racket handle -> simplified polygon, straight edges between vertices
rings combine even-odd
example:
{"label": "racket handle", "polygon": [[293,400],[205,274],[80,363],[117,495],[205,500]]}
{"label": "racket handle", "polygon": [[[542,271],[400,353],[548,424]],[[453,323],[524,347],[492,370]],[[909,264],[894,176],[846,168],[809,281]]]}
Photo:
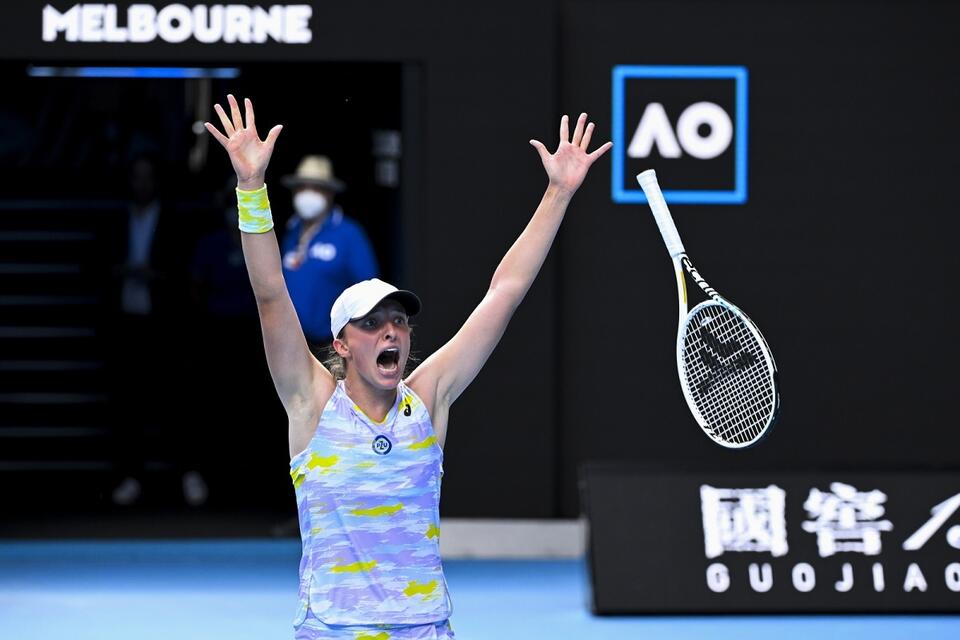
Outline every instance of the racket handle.
{"label": "racket handle", "polygon": [[670,255],[674,257],[685,252],[684,248],[656,178],[655,170],[650,169],[637,175],[637,179],[645,194],[657,224]]}

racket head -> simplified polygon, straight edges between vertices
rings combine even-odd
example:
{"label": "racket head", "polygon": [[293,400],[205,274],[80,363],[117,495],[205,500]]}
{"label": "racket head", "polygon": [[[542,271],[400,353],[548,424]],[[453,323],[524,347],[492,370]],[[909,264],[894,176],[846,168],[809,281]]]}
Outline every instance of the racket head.
{"label": "racket head", "polygon": [[677,366],[684,396],[692,413],[706,435],[722,446],[737,449],[752,446],[769,433],[779,413],[780,403],[777,370],[771,351],[756,325],[736,306],[720,298],[703,302],[691,309],[679,327],[677,342]]}

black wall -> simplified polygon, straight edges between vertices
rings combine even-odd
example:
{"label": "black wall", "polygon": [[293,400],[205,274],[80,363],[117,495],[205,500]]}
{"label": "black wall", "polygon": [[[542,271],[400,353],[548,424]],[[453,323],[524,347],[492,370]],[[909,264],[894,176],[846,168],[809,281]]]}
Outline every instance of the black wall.
{"label": "black wall", "polygon": [[[749,69],[749,195],[743,206],[675,206],[671,208],[689,254],[711,285],[745,309],[764,331],[777,359],[782,385],[782,415],[771,437],[756,448],[738,452],[721,451],[700,434],[688,414],[674,374],[675,288],[670,261],[645,205],[613,205],[606,174],[592,175],[563,231],[563,342],[561,411],[565,468],[581,460],[613,457],[694,466],[704,463],[734,467],[846,467],[957,466],[958,438],[949,416],[956,379],[952,365],[958,350],[950,335],[956,308],[948,275],[958,262],[951,242],[958,228],[953,194],[960,129],[954,126],[960,98],[951,67],[958,53],[956,5],[921,3],[626,3],[564,2],[561,40],[569,45],[563,57],[563,105],[589,104],[598,113],[610,112],[610,68],[616,64],[736,64]],[[573,474],[564,475],[564,510],[571,513],[576,499]],[[653,162],[663,182],[669,180],[670,161]],[[614,302],[608,309],[597,309],[601,299]]]}
{"label": "black wall", "polygon": [[[783,384],[783,414],[774,436],[755,450],[737,453],[719,450],[700,434],[683,403],[674,371],[675,291],[668,257],[646,207],[611,202],[609,160],[599,162],[575,200],[555,249],[495,355],[454,409],[446,452],[445,515],[540,517],[577,514],[576,471],[581,460],[603,458],[664,461],[672,465],[957,465],[960,448],[949,417],[956,351],[950,330],[956,310],[948,274],[956,262],[950,242],[958,227],[951,190],[958,167],[960,92],[955,81],[958,9],[948,3],[572,2],[398,3],[375,0],[362,3],[316,3],[309,45],[92,44],[44,43],[40,37],[41,2],[2,7],[0,58],[10,61],[159,62],[196,65],[241,62],[399,62],[404,64],[403,285],[416,289],[426,304],[416,333],[420,351],[427,355],[451,336],[482,296],[497,262],[534,210],[545,182],[536,154],[525,142],[532,137],[553,143],[559,115],[587,110],[598,124],[597,141],[610,137],[612,66],[620,64],[743,65],[750,73],[749,197],[743,206],[675,206],[673,211],[689,252],[711,284],[747,310],[763,329],[777,357]],[[304,77],[304,100],[323,98],[323,84]],[[284,425],[263,425],[260,437],[284,439]],[[283,106],[257,96],[273,117],[282,118]],[[286,459],[270,460],[263,462],[284,475]],[[665,181],[670,165],[654,164]]]}

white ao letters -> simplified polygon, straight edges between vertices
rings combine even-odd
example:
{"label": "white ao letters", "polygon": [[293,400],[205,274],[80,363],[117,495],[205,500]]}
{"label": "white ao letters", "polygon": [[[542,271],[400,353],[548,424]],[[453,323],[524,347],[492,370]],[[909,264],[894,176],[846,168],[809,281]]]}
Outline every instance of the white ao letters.
{"label": "white ao letters", "polygon": [[[665,158],[678,158],[682,156],[682,151],[697,159],[706,160],[718,157],[728,149],[733,138],[733,125],[730,117],[723,108],[713,102],[696,102],[688,107],[679,115],[675,133],[662,103],[652,102],[647,105],[632,138],[626,154],[632,158],[648,158],[655,144],[660,155]],[[709,129],[703,136],[700,129],[705,126]]]}

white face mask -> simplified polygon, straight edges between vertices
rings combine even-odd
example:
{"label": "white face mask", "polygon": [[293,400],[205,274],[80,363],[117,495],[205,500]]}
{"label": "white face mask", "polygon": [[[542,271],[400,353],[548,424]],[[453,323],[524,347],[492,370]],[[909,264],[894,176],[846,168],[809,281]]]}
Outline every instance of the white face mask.
{"label": "white face mask", "polygon": [[326,210],[328,206],[328,200],[326,196],[319,192],[308,189],[297,192],[294,196],[293,201],[294,207],[299,216],[306,220],[311,220],[316,218]]}

